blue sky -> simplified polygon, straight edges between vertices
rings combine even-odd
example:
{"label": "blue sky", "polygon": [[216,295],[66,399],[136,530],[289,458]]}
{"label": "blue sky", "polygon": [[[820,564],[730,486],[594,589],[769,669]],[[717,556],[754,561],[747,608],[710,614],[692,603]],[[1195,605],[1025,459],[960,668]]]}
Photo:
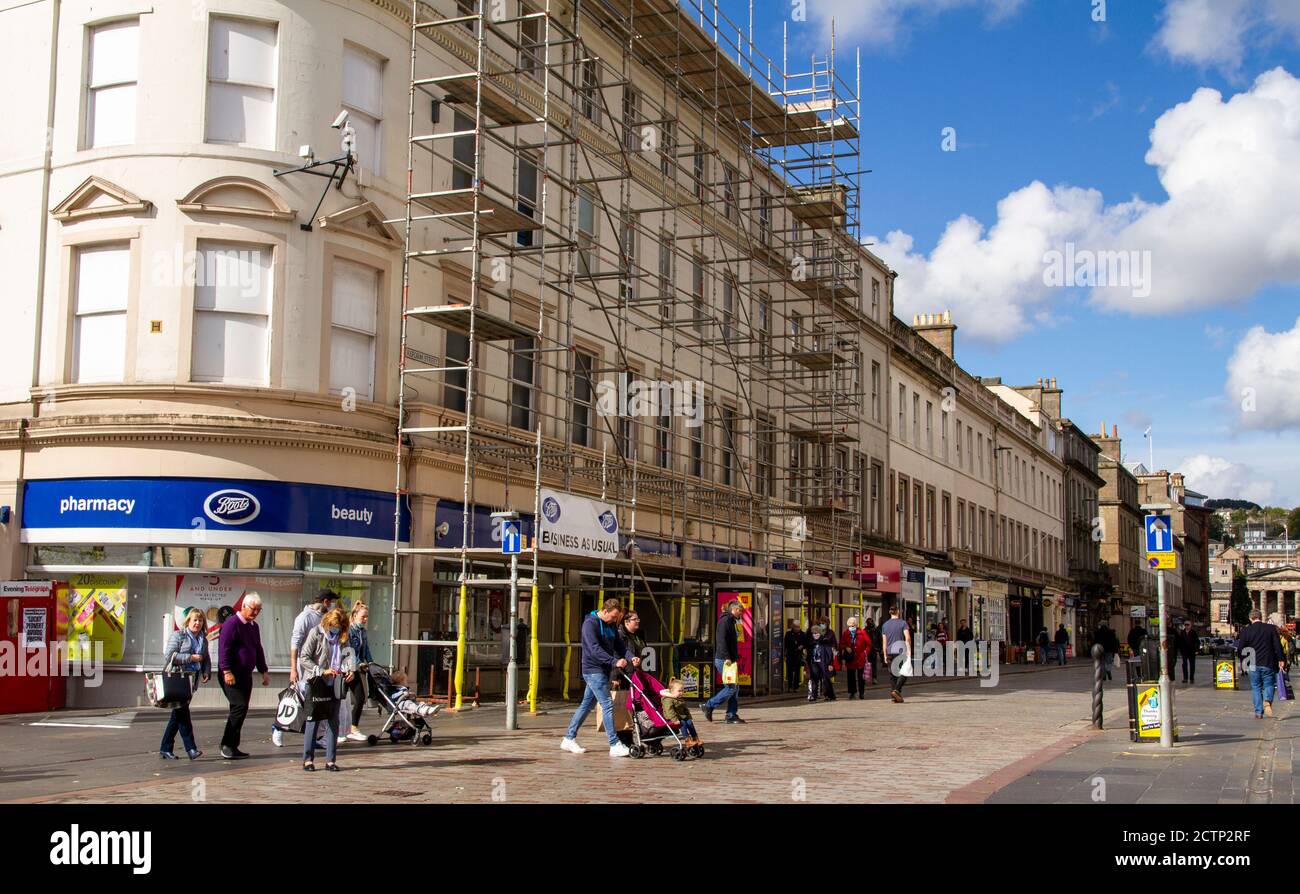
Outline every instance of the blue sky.
{"label": "blue sky", "polygon": [[[1159,0],[1107,3],[1106,22],[1094,22],[1092,0],[808,0],[806,22],[791,21],[786,0],[755,3],[759,49],[780,60],[782,21],[789,22],[791,56],[826,52],[829,17],[836,14],[840,71],[852,82],[855,49],[861,49],[865,124],[862,229],[898,272],[898,315],[953,308],[959,363],[972,372],[1019,384],[1054,375],[1065,390],[1065,412],[1086,430],[1117,423],[1132,459],[1148,459],[1142,429],[1153,425],[1156,466],[1187,472],[1190,485],[1217,497],[1240,497],[1289,506],[1300,504],[1300,94],[1300,3],[1293,0]],[[1042,288],[1042,250],[1065,242],[1151,252],[1152,296]],[[951,221],[971,217],[971,232],[936,252]],[[748,4],[723,1],[722,10],[736,22],[748,21]],[[956,128],[957,151],[942,152],[941,131]],[[989,231],[1004,218],[1011,218],[997,239]],[[1145,158],[1151,149],[1169,176]],[[1018,212],[999,205],[1015,194]],[[1218,90],[1193,102],[1199,88]]]}

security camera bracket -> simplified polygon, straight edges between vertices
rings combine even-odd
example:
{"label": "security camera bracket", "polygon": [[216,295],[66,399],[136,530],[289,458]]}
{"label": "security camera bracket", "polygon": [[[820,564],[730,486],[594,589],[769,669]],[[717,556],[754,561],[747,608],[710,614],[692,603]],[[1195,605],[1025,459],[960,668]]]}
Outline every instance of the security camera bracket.
{"label": "security camera bracket", "polygon": [[298,173],[304,173],[327,178],[329,182],[325,186],[316,207],[306,223],[300,224],[300,229],[310,233],[313,229],[313,225],[331,185],[337,190],[341,190],[348,175],[353,169],[355,162],[355,157],[351,152],[334,159],[310,162],[295,168],[283,170],[273,170],[273,176],[278,177]]}

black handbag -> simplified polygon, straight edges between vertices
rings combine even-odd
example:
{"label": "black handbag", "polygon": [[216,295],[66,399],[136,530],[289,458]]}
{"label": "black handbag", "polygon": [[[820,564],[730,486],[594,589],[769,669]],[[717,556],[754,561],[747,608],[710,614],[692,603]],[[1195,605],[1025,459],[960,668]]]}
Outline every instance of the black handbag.
{"label": "black handbag", "polygon": [[174,658],[161,672],[145,672],[145,696],[154,707],[170,709],[188,705],[194,692],[196,675],[190,673],[172,672],[175,662]]}

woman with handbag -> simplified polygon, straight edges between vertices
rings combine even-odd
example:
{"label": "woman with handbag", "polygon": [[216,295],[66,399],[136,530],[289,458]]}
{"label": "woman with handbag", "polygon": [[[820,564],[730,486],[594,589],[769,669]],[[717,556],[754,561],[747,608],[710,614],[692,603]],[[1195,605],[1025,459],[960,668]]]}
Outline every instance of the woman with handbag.
{"label": "woman with handbag", "polygon": [[868,661],[868,654],[872,645],[871,640],[865,631],[858,628],[858,620],[855,616],[847,619],[847,628],[841,636],[839,643],[839,663],[846,673],[850,701],[856,696],[860,699],[865,695],[864,671]]}
{"label": "woman with handbag", "polygon": [[[164,672],[174,672],[197,676],[204,684],[210,680],[210,656],[205,634],[205,616],[201,610],[193,608],[188,611],[180,628],[172,633],[168,640],[164,655]],[[176,733],[179,731],[189,759],[194,760],[203,754],[197,747],[188,703],[173,707],[161,741],[159,752],[162,759],[171,760],[178,759],[173,750]],[[198,688],[193,676],[189,676],[191,690]]]}
{"label": "woman with handbag", "polygon": [[356,670],[355,654],[347,639],[348,617],[341,609],[335,608],[325,614],[318,625],[309,632],[299,652],[299,664],[302,678],[306,684],[310,714],[304,730],[303,770],[314,771],[314,755],[319,722],[324,721],[329,728],[325,739],[326,771],[338,771],[335,761],[339,729],[339,714],[345,687],[354,677]]}

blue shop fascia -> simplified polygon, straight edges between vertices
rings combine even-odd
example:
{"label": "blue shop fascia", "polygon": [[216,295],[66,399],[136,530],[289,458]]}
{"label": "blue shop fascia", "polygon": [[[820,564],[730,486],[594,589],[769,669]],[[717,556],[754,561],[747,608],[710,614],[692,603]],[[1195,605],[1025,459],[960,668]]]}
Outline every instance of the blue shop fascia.
{"label": "blue shop fascia", "polygon": [[[347,605],[363,600],[370,608],[371,643],[386,652],[392,611],[391,566],[395,531],[404,544],[410,540],[410,513],[404,505],[399,516],[394,493],[328,485],[250,479],[102,477],[24,481],[19,512],[27,578],[68,582],[70,600],[99,599],[117,606],[122,626],[120,655],[106,655],[106,670],[133,671],[158,666],[172,620],[193,606],[202,610],[214,624],[221,607],[254,590],[264,599],[259,625],[271,670],[287,672],[289,640],[293,619],[315,592],[326,587],[341,592]],[[138,677],[117,684],[108,673],[105,693],[69,693],[69,704],[135,704]],[[129,686],[130,693],[112,694],[121,686]]]}

